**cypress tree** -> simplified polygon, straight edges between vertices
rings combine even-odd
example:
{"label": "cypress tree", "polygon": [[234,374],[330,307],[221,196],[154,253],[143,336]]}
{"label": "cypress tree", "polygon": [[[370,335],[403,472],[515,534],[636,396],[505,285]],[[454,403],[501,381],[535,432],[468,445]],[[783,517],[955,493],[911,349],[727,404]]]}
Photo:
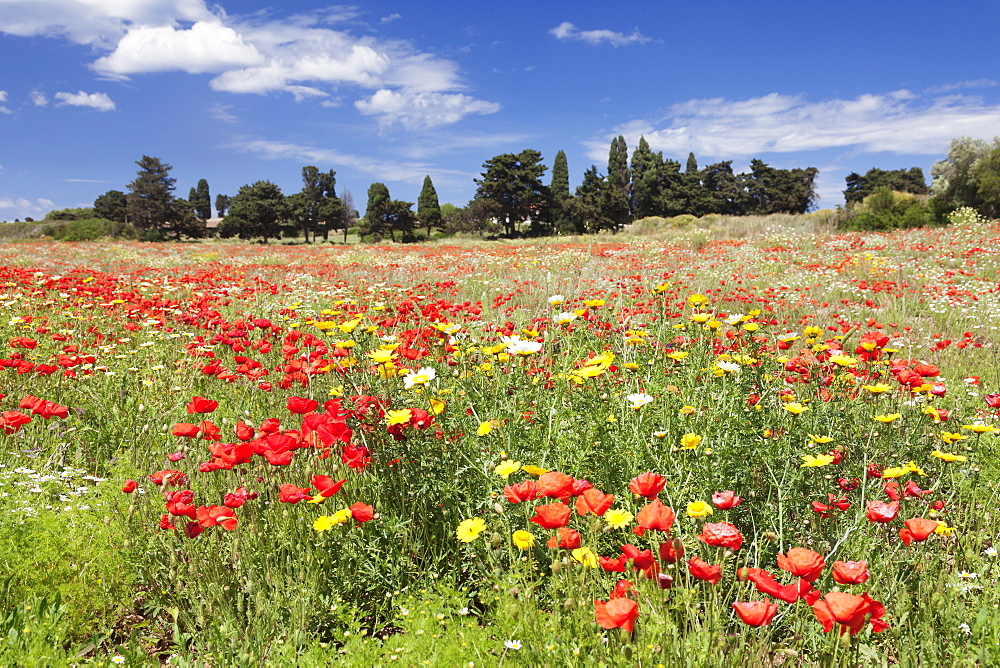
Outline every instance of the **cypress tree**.
{"label": "cypress tree", "polygon": [[564,150],[559,150],[555,157],[552,169],[552,177],[550,189],[555,198],[570,197],[569,173],[567,159]]}
{"label": "cypress tree", "polygon": [[417,217],[421,224],[425,226],[428,234],[430,234],[433,228],[440,228],[442,224],[442,219],[438,195],[429,175],[426,175],[424,180],[417,204]]}

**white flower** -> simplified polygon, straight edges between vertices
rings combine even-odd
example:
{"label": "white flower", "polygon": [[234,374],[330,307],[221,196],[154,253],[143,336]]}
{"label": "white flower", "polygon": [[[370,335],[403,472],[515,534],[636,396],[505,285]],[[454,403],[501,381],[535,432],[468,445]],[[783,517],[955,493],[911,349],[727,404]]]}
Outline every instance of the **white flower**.
{"label": "white flower", "polygon": [[573,313],[569,312],[562,312],[552,318],[556,324],[568,324],[579,317]]}
{"label": "white flower", "polygon": [[542,348],[542,343],[528,340],[518,340],[509,342],[507,347],[507,351],[512,354],[527,355],[539,352]]}
{"label": "white flower", "polygon": [[739,323],[744,318],[743,314],[736,313],[729,316],[726,321],[728,325],[734,325]]}
{"label": "white flower", "polygon": [[125,663],[125,657],[120,655],[116,655],[111,659],[112,663],[120,665]]}
{"label": "white flower", "polygon": [[630,407],[637,410],[643,406],[654,401],[654,397],[651,396],[644,393],[634,393],[626,396],[626,398],[630,403]]}
{"label": "white flower", "polygon": [[551,305],[556,306],[561,304],[565,301],[563,295],[559,294],[552,296],[548,298],[548,303]]}
{"label": "white flower", "polygon": [[987,548],[983,550],[983,554],[988,557],[992,558],[997,556],[998,552],[996,547],[990,546],[992,547]]}
{"label": "white flower", "polygon": [[966,635],[971,635],[971,630],[970,626],[966,623],[961,623],[958,627],[958,631]]}
{"label": "white flower", "polygon": [[505,640],[504,645],[507,649],[518,650],[522,649],[522,643],[517,640]]}
{"label": "white flower", "polygon": [[724,360],[718,360],[715,364],[718,368],[724,371],[729,372],[739,372],[741,368],[738,364]]}
{"label": "white flower", "polygon": [[436,378],[436,371],[430,367],[423,367],[415,372],[411,372],[403,378],[405,389],[411,389],[416,386],[421,386],[425,385]]}

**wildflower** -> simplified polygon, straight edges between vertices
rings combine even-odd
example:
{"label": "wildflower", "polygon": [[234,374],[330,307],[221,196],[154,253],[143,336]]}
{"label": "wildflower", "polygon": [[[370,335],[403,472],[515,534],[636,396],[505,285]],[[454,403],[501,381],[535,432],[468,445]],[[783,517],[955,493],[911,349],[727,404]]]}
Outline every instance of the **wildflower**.
{"label": "wildflower", "polygon": [[507,346],[507,352],[511,354],[516,354],[524,356],[539,352],[543,347],[542,343],[534,341],[523,340],[511,341]]}
{"label": "wildflower", "polygon": [[504,487],[504,497],[511,503],[521,503],[519,502],[534,500],[538,494],[535,481],[528,480],[515,485],[508,485]]}
{"label": "wildflower", "polygon": [[703,501],[694,501],[687,504],[686,513],[688,517],[699,519],[705,518],[714,512],[713,508],[710,505]]}
{"label": "wildflower", "polygon": [[939,434],[939,437],[945,444],[950,445],[961,440],[965,440],[969,437],[960,433],[956,433],[944,431]]}
{"label": "wildflower", "polygon": [[713,585],[717,584],[721,579],[721,567],[709,564],[696,556],[687,562],[688,568],[691,575],[698,579],[708,582]]}
{"label": "wildflower", "polygon": [[875,523],[887,523],[895,519],[898,514],[900,505],[898,501],[893,501],[887,504],[879,501],[873,501],[868,504],[867,509],[866,516],[869,521]]}
{"label": "wildflower", "polygon": [[694,433],[684,433],[680,439],[680,445],[682,449],[689,450],[697,448],[701,442],[703,437]]}
{"label": "wildflower", "polygon": [[791,402],[789,403],[782,404],[782,408],[791,413],[795,415],[799,415],[803,413],[808,410],[808,407],[804,405],[799,402]]}
{"label": "wildflower", "polygon": [[866,560],[860,561],[836,561],[833,565],[833,580],[839,584],[862,584],[868,580],[869,576]]}
{"label": "wildflower", "polygon": [[680,362],[689,356],[690,352],[680,351],[674,351],[667,354],[666,357],[676,362]]}
{"label": "wildflower", "polygon": [[113,664],[119,665],[124,664],[126,660],[124,656],[120,655],[114,655],[111,660]]}
{"label": "wildflower", "polygon": [[311,488],[306,487],[304,488],[296,486],[292,484],[281,484],[279,487],[279,501],[285,503],[290,503],[295,504],[311,498]]}
{"label": "wildflower", "polygon": [[830,592],[821,599],[816,601],[812,607],[817,620],[822,624],[825,632],[830,632],[836,623],[840,625],[840,633],[849,632],[853,636],[864,627],[866,620],[870,622],[875,632],[881,632],[889,627],[880,619],[884,614],[884,606],[879,602],[872,599],[866,594],[862,596],[857,596],[841,592]]}
{"label": "wildflower", "polygon": [[938,525],[934,531],[935,535],[947,536],[951,535],[956,529],[955,527],[948,526],[946,522],[942,521],[938,521]]}
{"label": "wildflower", "polygon": [[563,312],[553,317],[553,321],[557,324],[563,325],[571,323],[573,320],[577,319],[578,316],[573,313],[569,312]]}
{"label": "wildflower", "polygon": [[494,428],[492,421],[484,421],[480,423],[477,429],[477,436],[482,437],[488,435]]}
{"label": "wildflower", "polygon": [[537,466],[531,465],[525,465],[521,467],[525,472],[531,475],[540,476],[550,471],[549,470]]}
{"label": "wildflower", "polygon": [[728,372],[735,373],[740,372],[741,368],[739,364],[723,360],[720,360],[715,363],[715,367],[724,372]]}
{"label": "wildflower", "polygon": [[745,624],[756,627],[765,626],[770,624],[777,612],[777,605],[764,601],[752,601],[750,602],[735,602],[731,605],[739,617]]}
{"label": "wildflower", "polygon": [[814,582],[821,574],[826,562],[820,554],[806,548],[798,547],[792,547],[784,554],[778,553],[777,560],[779,568],[808,582]]}
{"label": "wildflower", "polygon": [[558,295],[553,295],[548,298],[548,304],[553,306],[557,306],[563,304],[565,300],[563,295],[557,294]]}
{"label": "wildflower", "polygon": [[574,495],[576,485],[576,481],[572,476],[556,471],[550,471],[542,474],[537,481],[536,486],[539,496],[566,500]]}
{"label": "wildflower", "polygon": [[315,531],[320,532],[326,531],[339,524],[345,523],[349,518],[349,512],[345,510],[340,510],[333,516],[319,516],[313,523],[312,527]]}
{"label": "wildflower", "polygon": [[367,352],[367,357],[377,364],[385,364],[393,362],[394,360],[398,358],[398,354],[392,350],[381,348]]}
{"label": "wildflower", "polygon": [[936,448],[931,454],[933,456],[945,462],[957,462],[966,461],[968,457],[956,454],[944,452]]}
{"label": "wildflower", "polygon": [[287,398],[287,410],[294,414],[303,415],[315,411],[318,406],[318,402],[316,400],[295,396]]}
{"label": "wildflower", "polygon": [[630,408],[637,410],[654,401],[654,397],[651,396],[644,393],[634,393],[626,396],[626,398],[630,403]]}
{"label": "wildflower", "polygon": [[359,525],[366,522],[370,521],[375,518],[374,508],[370,505],[359,502],[356,502],[347,509],[351,516]]}
{"label": "wildflower", "polygon": [[675,513],[672,508],[666,506],[657,498],[644,506],[636,515],[636,520],[640,530],[659,530],[668,533],[675,519]]}
{"label": "wildflower", "polygon": [[476,540],[479,536],[486,528],[485,520],[476,517],[469,519],[463,520],[458,526],[456,530],[456,536],[460,542],[468,543]]}
{"label": "wildflower", "polygon": [[549,504],[536,506],[535,511],[535,516],[528,520],[546,529],[554,529],[568,525],[571,514],[569,506],[559,502]]}
{"label": "wildflower", "polygon": [[992,433],[1000,432],[1000,429],[991,425],[984,424],[983,422],[976,422],[969,425],[962,425],[962,429],[967,429],[977,434]]}
{"label": "wildflower", "polygon": [[904,467],[907,472],[915,473],[921,476],[926,477],[926,472],[921,468],[916,465],[914,461],[911,461]]}
{"label": "wildflower", "polygon": [[131,479],[126,481],[125,485],[122,487],[122,491],[127,494],[131,494],[138,489],[138,484],[135,480],[131,480]]}
{"label": "wildflower", "polygon": [[521,462],[507,459],[498,464],[494,469],[494,473],[504,479],[508,479],[510,475],[521,469]]}
{"label": "wildflower", "polygon": [[983,555],[988,557],[993,558],[997,557],[998,551],[996,547],[991,546],[983,549]]}
{"label": "wildflower", "polygon": [[512,539],[516,547],[520,550],[525,550],[529,549],[535,545],[535,536],[529,532],[524,530],[517,530],[512,535]]}
{"label": "wildflower", "polygon": [[596,568],[598,565],[597,555],[588,547],[579,547],[571,550],[571,554],[574,561],[584,566],[591,568]]}
{"label": "wildflower", "polygon": [[400,409],[398,410],[390,410],[385,413],[385,419],[387,426],[408,424],[414,415],[410,409]]}
{"label": "wildflower", "polygon": [[824,453],[817,455],[800,455],[804,462],[800,466],[800,468],[814,467],[824,467],[834,462],[835,458],[833,455]]}
{"label": "wildflower", "polygon": [[589,488],[577,497],[575,505],[576,512],[581,516],[591,513],[598,516],[603,516],[614,502],[614,494],[606,494],[595,488]]}
{"label": "wildflower", "polygon": [[890,423],[902,417],[902,415],[898,413],[892,413],[890,414],[885,414],[873,416],[874,420],[884,423]]}
{"label": "wildflower", "polygon": [[807,434],[810,441],[815,444],[822,445],[832,442],[834,440],[832,437],[824,435],[824,436],[817,435],[811,434]]}
{"label": "wildflower", "polygon": [[677,414],[686,416],[694,414],[698,411],[692,406],[686,405],[679,409]]}
{"label": "wildflower", "polygon": [[727,490],[725,491],[713,493],[712,498],[713,503],[719,510],[729,510],[736,507],[742,502],[742,498],[738,497],[732,490]]}
{"label": "wildflower", "polygon": [[708,545],[715,547],[723,547],[732,550],[737,550],[743,545],[743,536],[734,524],[726,522],[721,522],[717,523],[707,523],[703,525],[702,532],[697,538]]}
{"label": "wildflower", "polygon": [[503,645],[508,649],[515,650],[520,650],[522,647],[522,643],[517,640],[506,640]]}
{"label": "wildflower", "polygon": [[834,355],[829,358],[830,362],[837,365],[842,367],[846,367],[855,366],[858,362],[858,360],[852,357],[845,355]]}
{"label": "wildflower", "polygon": [[666,483],[666,478],[659,474],[652,472],[645,472],[634,478],[630,481],[629,488],[634,494],[648,498],[652,498],[658,495],[664,487]]}
{"label": "wildflower", "polygon": [[414,372],[412,371],[403,378],[405,389],[412,389],[416,387],[423,387],[436,378],[436,371],[430,367],[423,367]]}
{"label": "wildflower", "polygon": [[876,395],[891,391],[892,386],[884,383],[876,383],[878,384],[866,385],[861,385],[862,389]]}
{"label": "wildflower", "polygon": [[638,605],[636,601],[626,597],[612,599],[606,602],[599,600],[595,601],[595,619],[600,626],[605,629],[621,628],[627,633],[632,633],[633,627],[638,615]]}
{"label": "wildflower", "polygon": [[212,413],[218,406],[218,402],[199,396],[195,396],[186,406],[187,414],[204,413]]}
{"label": "wildflower", "polygon": [[603,516],[604,521],[613,528],[619,529],[624,527],[631,523],[635,516],[629,511],[622,509],[610,509]]}

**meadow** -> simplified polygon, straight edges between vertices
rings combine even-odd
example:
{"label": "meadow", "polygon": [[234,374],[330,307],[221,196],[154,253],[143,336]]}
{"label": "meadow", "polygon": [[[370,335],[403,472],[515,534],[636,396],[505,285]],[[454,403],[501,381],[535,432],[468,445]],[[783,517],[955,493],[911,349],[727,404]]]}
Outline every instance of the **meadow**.
{"label": "meadow", "polygon": [[0,664],[11,665],[798,666],[991,665],[1000,661],[998,435],[1000,431],[1000,223],[970,216],[947,227],[843,234],[809,219],[695,226],[657,234],[539,241],[375,246],[22,242],[0,245],[0,587]]}

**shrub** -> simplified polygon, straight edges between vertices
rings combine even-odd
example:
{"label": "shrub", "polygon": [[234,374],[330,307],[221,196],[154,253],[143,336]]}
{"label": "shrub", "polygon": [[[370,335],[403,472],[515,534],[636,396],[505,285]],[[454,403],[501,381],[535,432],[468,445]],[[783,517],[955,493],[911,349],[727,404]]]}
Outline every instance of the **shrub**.
{"label": "shrub", "polygon": [[897,192],[884,186],[878,188],[870,195],[865,198],[860,205],[855,205],[848,208],[843,224],[846,229],[857,231],[883,231],[895,229],[920,227],[933,223],[934,218],[924,197]]}

